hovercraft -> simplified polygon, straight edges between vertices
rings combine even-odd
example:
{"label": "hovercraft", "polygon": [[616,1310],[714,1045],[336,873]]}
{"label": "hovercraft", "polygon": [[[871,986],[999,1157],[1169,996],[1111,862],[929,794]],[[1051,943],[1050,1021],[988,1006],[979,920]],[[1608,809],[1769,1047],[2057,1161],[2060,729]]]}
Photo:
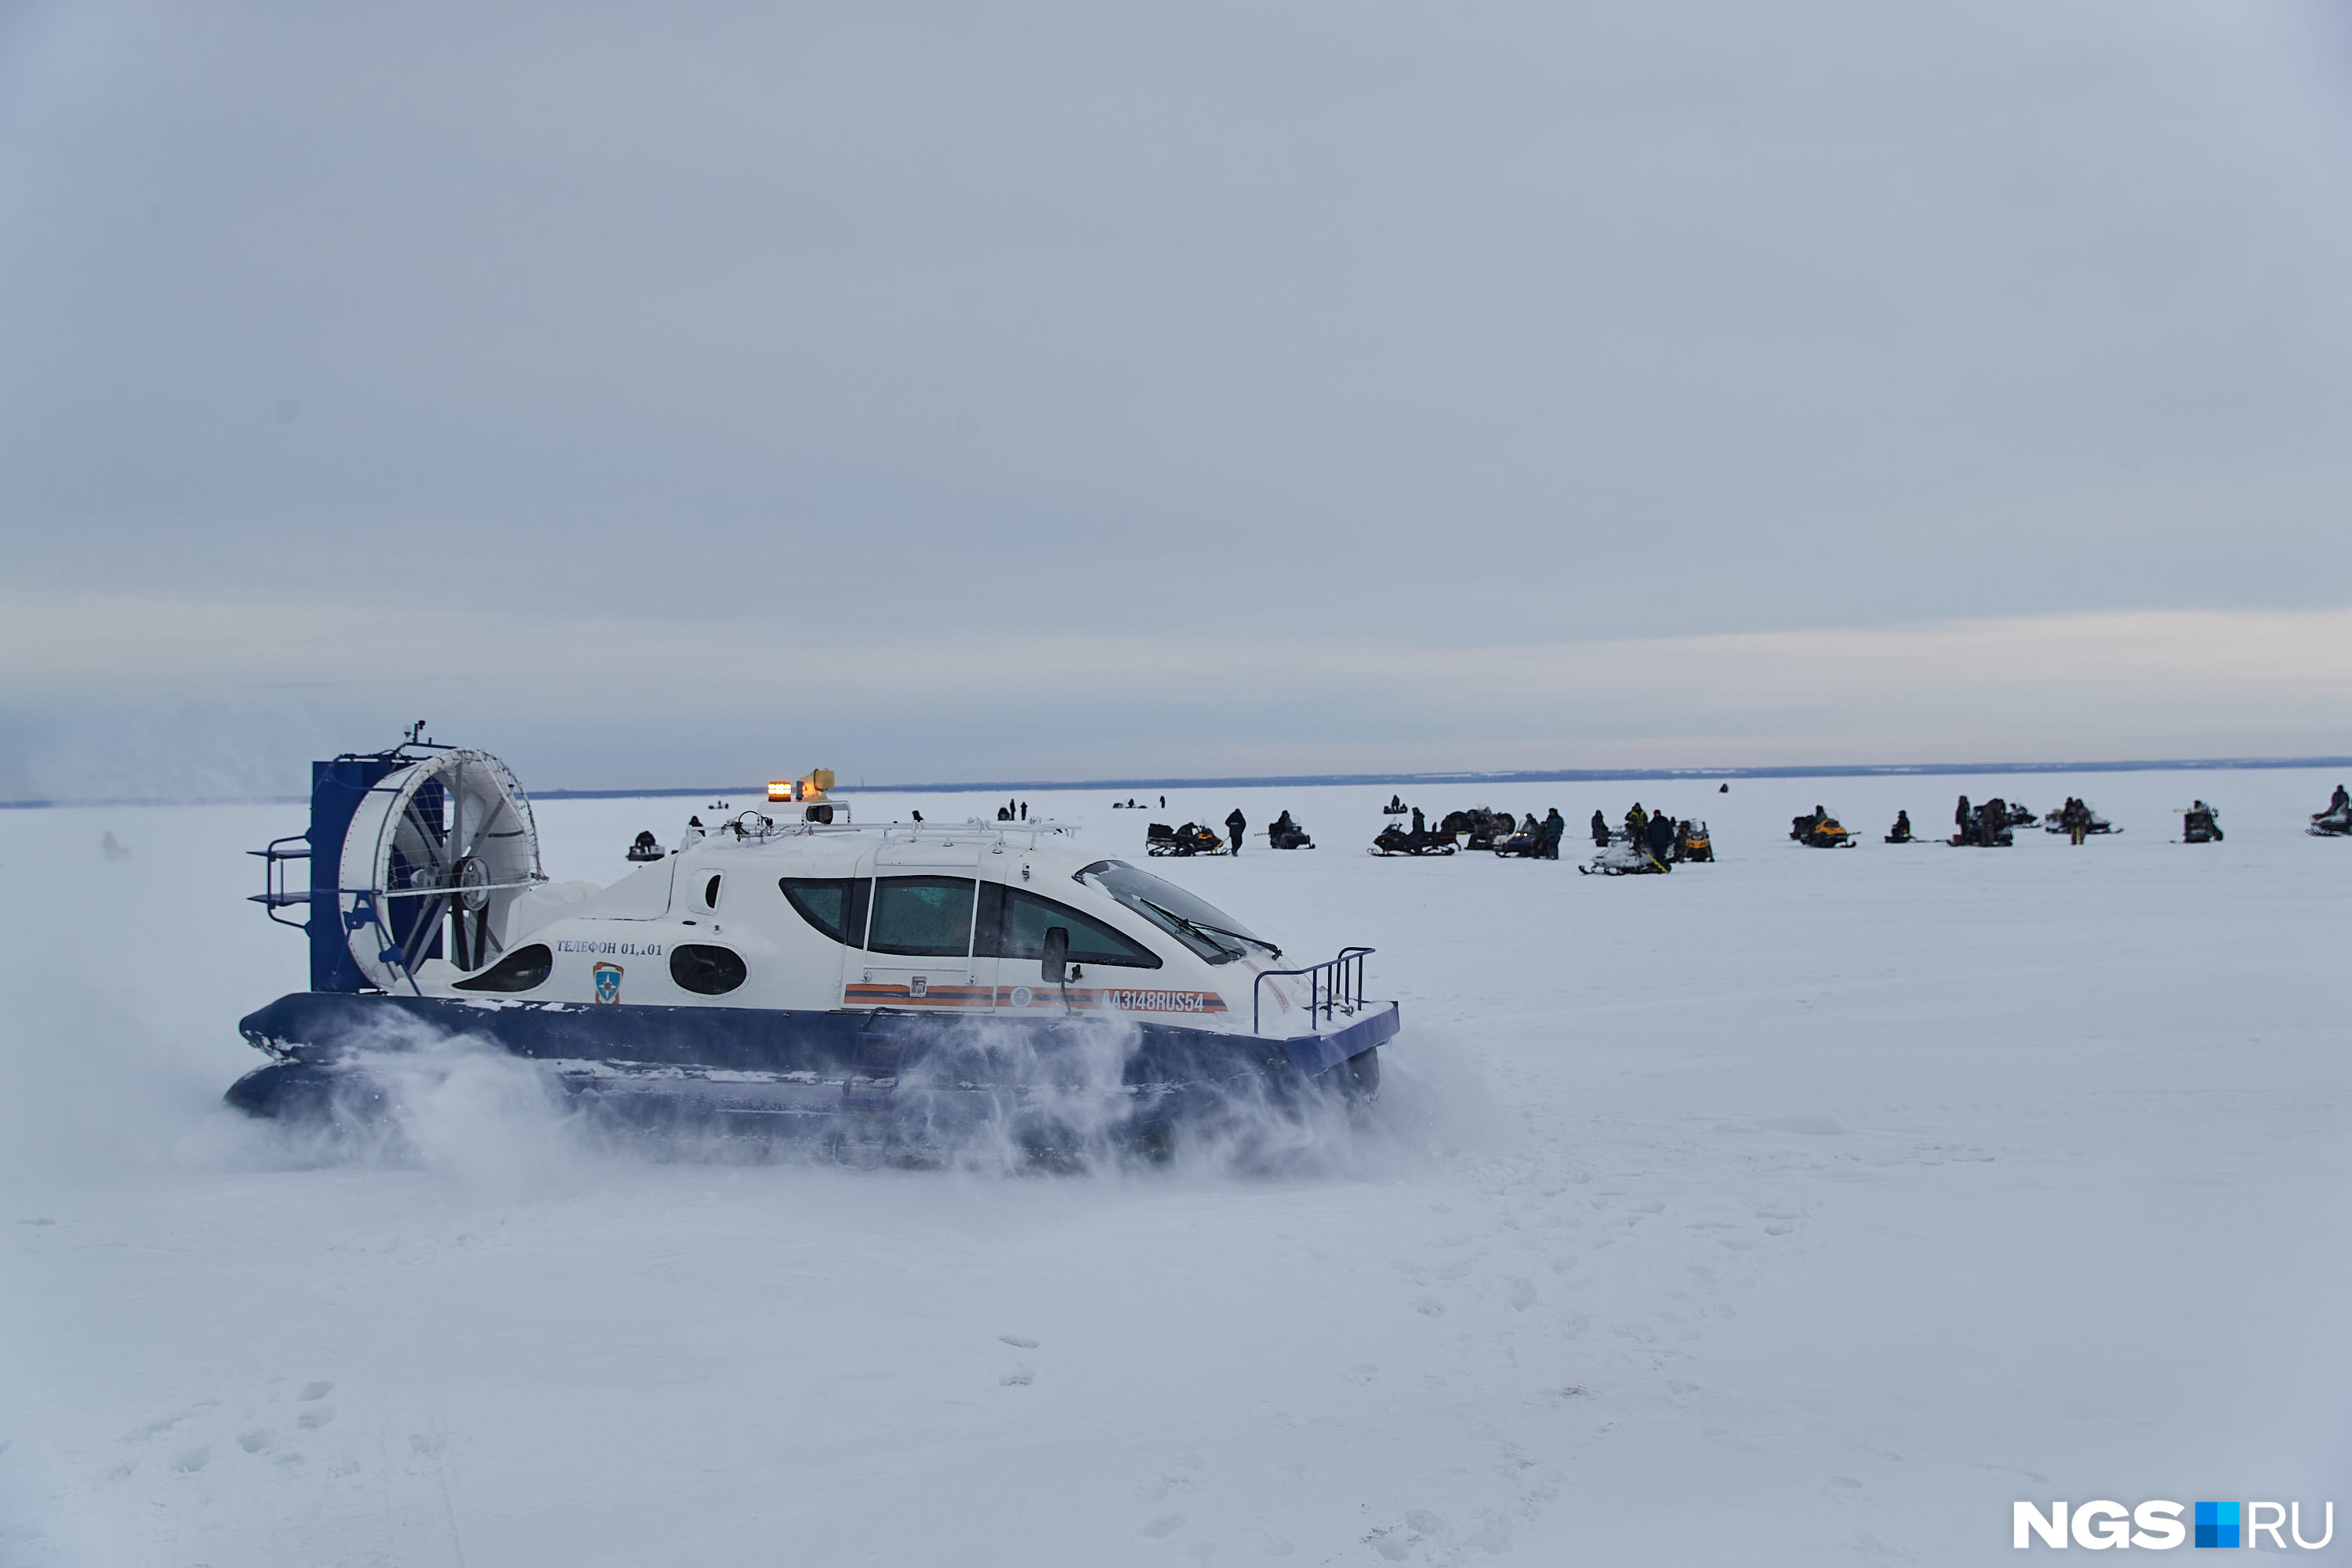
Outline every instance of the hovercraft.
{"label": "hovercraft", "polygon": [[[1365,946],[1307,966],[1194,894],[1126,863],[1079,850],[1073,828],[1046,822],[856,825],[848,804],[818,798],[687,830],[679,847],[605,887],[545,878],[529,799],[505,764],[483,751],[436,746],[413,735],[395,749],[314,763],[310,829],[264,848],[267,912],[309,936],[311,984],[243,1018],[241,1034],[273,1059],[230,1088],[227,1100],[254,1115],[377,1120],[388,1110],[381,1055],[466,1038],[535,1063],[576,1109],[632,1127],[772,1137],[817,1134],[842,1147],[912,1156],[984,1132],[1036,1154],[1161,1139],[1187,1119],[1244,1105],[1294,1109],[1321,1096],[1359,1102],[1377,1092],[1379,1047],[1399,1032],[1398,1005],[1365,995]],[[294,861],[309,862],[308,891],[285,887]]]}

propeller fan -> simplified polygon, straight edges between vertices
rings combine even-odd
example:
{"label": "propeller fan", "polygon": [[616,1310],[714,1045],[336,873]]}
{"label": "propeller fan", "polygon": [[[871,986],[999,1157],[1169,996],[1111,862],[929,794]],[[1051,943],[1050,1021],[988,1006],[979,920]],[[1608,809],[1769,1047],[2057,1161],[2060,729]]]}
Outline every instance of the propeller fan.
{"label": "propeller fan", "polygon": [[370,982],[387,991],[409,984],[419,964],[439,956],[465,973],[479,969],[500,956],[505,913],[520,893],[543,879],[529,800],[510,771],[497,758],[481,751],[458,749],[434,753],[386,776],[371,789],[353,816],[342,847],[339,899],[352,959]]}

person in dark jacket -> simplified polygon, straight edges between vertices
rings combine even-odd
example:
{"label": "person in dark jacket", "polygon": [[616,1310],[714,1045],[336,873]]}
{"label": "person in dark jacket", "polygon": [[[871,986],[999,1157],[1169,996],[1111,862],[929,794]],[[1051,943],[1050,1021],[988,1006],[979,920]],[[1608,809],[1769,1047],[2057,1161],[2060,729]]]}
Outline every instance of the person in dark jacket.
{"label": "person in dark jacket", "polygon": [[1602,812],[1596,808],[1590,822],[1590,833],[1595,847],[1605,847],[1609,839],[1609,828]]}
{"label": "person in dark jacket", "polygon": [[1661,812],[1649,818],[1646,826],[1647,844],[1654,858],[1664,863],[1672,850],[1675,837],[1675,824],[1670,815]]}
{"label": "person in dark jacket", "polygon": [[1954,820],[1957,831],[1953,841],[1955,845],[1969,842],[1971,836],[1972,821],[1969,797],[1962,794],[1958,799]]}
{"label": "person in dark jacket", "polygon": [[1237,856],[1242,846],[1242,839],[1247,825],[1246,820],[1240,809],[1236,806],[1224,821],[1228,829],[1229,846],[1229,855]]}
{"label": "person in dark jacket", "polygon": [[1565,834],[1565,820],[1556,806],[1549,808],[1541,825],[1542,858],[1559,860],[1560,846]]}

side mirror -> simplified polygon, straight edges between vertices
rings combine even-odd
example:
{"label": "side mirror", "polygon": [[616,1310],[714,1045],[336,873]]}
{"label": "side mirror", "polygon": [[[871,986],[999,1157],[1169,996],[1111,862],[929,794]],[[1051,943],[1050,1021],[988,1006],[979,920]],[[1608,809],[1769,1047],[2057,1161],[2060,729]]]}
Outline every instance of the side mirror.
{"label": "side mirror", "polygon": [[1042,946],[1041,978],[1047,983],[1059,984],[1066,983],[1066,968],[1070,932],[1066,928],[1055,926],[1047,929],[1044,935]]}

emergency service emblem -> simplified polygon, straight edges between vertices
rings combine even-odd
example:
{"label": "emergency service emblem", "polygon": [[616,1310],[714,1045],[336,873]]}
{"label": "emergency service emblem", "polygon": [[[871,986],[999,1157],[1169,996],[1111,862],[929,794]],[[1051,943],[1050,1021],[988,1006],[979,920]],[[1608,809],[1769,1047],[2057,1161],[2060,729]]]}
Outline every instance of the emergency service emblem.
{"label": "emergency service emblem", "polygon": [[593,966],[594,988],[594,1002],[602,1004],[617,1004],[624,970],[622,965],[606,962],[597,962]]}

